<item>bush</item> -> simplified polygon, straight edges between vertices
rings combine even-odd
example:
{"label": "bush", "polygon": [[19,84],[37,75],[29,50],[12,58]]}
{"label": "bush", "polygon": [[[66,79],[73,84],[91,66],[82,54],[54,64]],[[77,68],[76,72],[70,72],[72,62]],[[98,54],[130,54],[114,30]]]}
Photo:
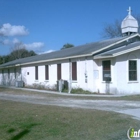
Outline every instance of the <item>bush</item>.
{"label": "bush", "polygon": [[35,83],[32,85],[26,85],[26,88],[31,88],[35,89],[44,90],[56,91],[56,85],[51,86],[49,85],[46,86],[44,83]]}
{"label": "bush", "polygon": [[71,93],[82,94],[92,94],[94,93],[87,90],[83,90],[82,88],[73,88],[71,91]]}
{"label": "bush", "polygon": [[33,86],[33,88],[38,89],[45,89],[45,85],[34,83]]}

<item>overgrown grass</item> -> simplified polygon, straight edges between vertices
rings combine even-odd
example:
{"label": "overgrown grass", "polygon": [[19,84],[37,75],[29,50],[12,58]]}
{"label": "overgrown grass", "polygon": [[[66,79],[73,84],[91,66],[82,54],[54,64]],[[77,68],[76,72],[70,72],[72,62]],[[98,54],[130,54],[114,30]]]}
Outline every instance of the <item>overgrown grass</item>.
{"label": "overgrown grass", "polygon": [[0,100],[0,118],[1,116],[0,123],[0,140],[123,140],[127,139],[126,133],[130,126],[134,127],[137,131],[140,127],[140,124],[138,120],[134,120],[129,117],[125,115],[113,113],[102,111],[83,109],[70,108],[60,107],[49,106],[37,105],[22,103],[7,101]]}
{"label": "overgrown grass", "polygon": [[71,91],[72,94],[76,94],[74,93],[79,94],[92,94],[94,93],[87,90],[83,90],[82,88],[75,88],[74,90],[74,87]]}
{"label": "overgrown grass", "polygon": [[[71,93],[72,94],[96,94],[98,93],[87,91],[89,90],[85,90],[81,88],[72,88]],[[66,92],[67,94],[68,91],[69,90],[64,88],[62,92]]]}

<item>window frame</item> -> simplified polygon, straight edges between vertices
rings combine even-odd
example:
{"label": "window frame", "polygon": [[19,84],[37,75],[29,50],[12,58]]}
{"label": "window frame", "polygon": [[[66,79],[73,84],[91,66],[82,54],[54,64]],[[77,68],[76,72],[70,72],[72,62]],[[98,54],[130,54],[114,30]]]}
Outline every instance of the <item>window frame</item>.
{"label": "window frame", "polygon": [[45,80],[48,81],[49,79],[49,65],[45,65]]}
{"label": "window frame", "polygon": [[72,62],[72,81],[77,81],[77,62]]}
{"label": "window frame", "polygon": [[[112,82],[112,73],[111,64],[111,60],[103,60],[102,62],[102,81],[104,82],[108,81],[106,79],[105,81],[104,72],[111,72],[109,73],[110,75],[110,79],[111,77],[110,82]],[[110,70],[104,70],[104,64],[103,63],[106,61],[110,61]]]}
{"label": "window frame", "polygon": [[2,77],[4,80],[4,69],[2,69]]}
{"label": "window frame", "polygon": [[63,79],[62,78],[62,76],[61,73],[62,75],[61,71],[62,73],[61,64],[60,62],[58,65],[57,63],[57,80]]}
{"label": "window frame", "polygon": [[[138,80],[138,66],[137,59],[131,59],[129,60],[128,61],[128,82],[137,82]],[[135,61],[136,63],[136,70],[130,70],[129,67],[129,62],[131,61]],[[136,80],[130,80],[130,71],[136,71]]]}
{"label": "window frame", "polygon": [[15,67],[14,70],[14,74],[15,80],[17,76],[16,77],[16,73],[17,71]]}
{"label": "window frame", "polygon": [[10,69],[8,69],[8,79],[10,79]]}
{"label": "window frame", "polygon": [[35,66],[35,80],[38,80],[38,66]]}

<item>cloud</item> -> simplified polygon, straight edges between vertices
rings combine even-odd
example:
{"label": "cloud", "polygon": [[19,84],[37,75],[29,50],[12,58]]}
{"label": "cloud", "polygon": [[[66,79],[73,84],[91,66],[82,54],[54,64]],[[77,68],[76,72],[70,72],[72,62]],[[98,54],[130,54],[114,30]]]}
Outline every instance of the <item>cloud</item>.
{"label": "cloud", "polygon": [[8,39],[6,39],[2,41],[2,44],[5,45],[11,45],[11,41]]}
{"label": "cloud", "polygon": [[20,43],[21,41],[16,38],[14,38],[12,42],[14,44]]}
{"label": "cloud", "polygon": [[[44,43],[42,42],[34,42],[30,44],[26,44],[22,43],[23,42],[16,38],[12,39],[14,40],[7,39],[3,40],[2,43],[4,45],[13,47],[17,44],[21,46],[22,47],[24,47],[28,50],[34,50],[38,51],[39,49],[39,52],[41,48],[44,47]],[[52,51],[54,50],[49,50]]]}
{"label": "cloud", "polygon": [[27,29],[23,26],[17,25],[19,26],[14,25],[12,26],[11,24],[7,23],[5,25],[4,23],[0,29],[0,35],[3,36],[20,36],[27,35],[29,33]]}
{"label": "cloud", "polygon": [[12,46],[16,44],[22,42],[16,38],[12,39],[14,40],[6,39],[2,40],[2,44],[5,45]]}
{"label": "cloud", "polygon": [[33,42],[35,43],[28,44],[24,44],[24,45],[27,49],[31,49],[36,50],[42,48],[44,45],[44,43],[40,42]]}

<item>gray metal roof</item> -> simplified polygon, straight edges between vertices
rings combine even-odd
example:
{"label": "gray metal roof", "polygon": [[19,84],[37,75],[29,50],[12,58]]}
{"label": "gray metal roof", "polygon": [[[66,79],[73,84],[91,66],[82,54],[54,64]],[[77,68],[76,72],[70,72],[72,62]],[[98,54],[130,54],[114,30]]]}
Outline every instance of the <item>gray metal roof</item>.
{"label": "gray metal roof", "polygon": [[105,56],[111,56],[112,55],[113,57],[113,53],[114,54],[126,51],[136,47],[140,46],[140,41],[136,41],[138,42],[133,42],[133,43],[122,46],[111,50],[107,51],[103,53],[101,53],[97,55],[95,55],[95,58],[101,57],[102,55],[102,57]]}
{"label": "gray metal roof", "polygon": [[39,55],[25,58],[20,59],[12,61],[9,62],[4,64],[0,65],[0,69],[1,68],[9,66],[14,66],[14,65],[27,63],[40,61],[45,60],[58,59],[68,57],[70,58],[74,56],[79,57],[77,56],[84,55],[89,55],[95,52],[96,51],[100,51],[98,50],[102,49],[107,46],[118,42],[119,41],[120,41],[124,39],[128,37],[120,37],[118,38],[110,39],[102,41],[90,43],[83,45],[82,45],[75,47],[61,50],[49,53]]}

